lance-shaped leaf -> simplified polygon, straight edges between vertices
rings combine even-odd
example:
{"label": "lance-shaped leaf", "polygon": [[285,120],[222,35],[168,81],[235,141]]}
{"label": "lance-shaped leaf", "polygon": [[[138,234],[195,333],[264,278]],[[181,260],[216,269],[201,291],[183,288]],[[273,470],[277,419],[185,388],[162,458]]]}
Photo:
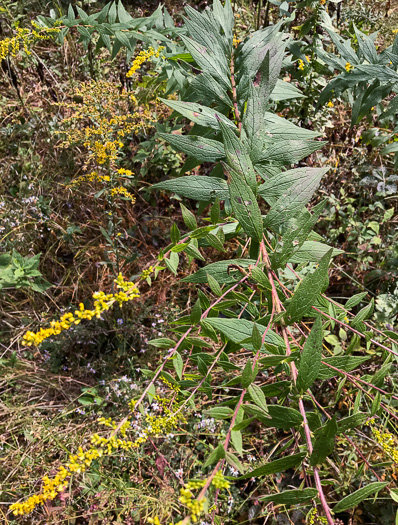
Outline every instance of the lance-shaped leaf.
{"label": "lance-shaped leaf", "polygon": [[291,186],[282,194],[271,208],[266,217],[265,225],[277,232],[288,220],[297,216],[305,205],[308,203],[318,186],[322,176],[326,171],[322,169],[311,173],[310,175],[299,184],[295,184]]}
{"label": "lance-shaped leaf", "polygon": [[[206,323],[210,324],[215,330],[221,333],[234,343],[239,343],[247,339],[251,338],[254,323],[248,320],[244,319],[211,318],[207,318]],[[269,329],[265,337],[265,343],[275,344],[278,347],[284,348],[284,342],[281,336],[278,335]],[[257,324],[257,327],[263,337],[266,327]],[[255,348],[249,344],[244,344],[245,348],[252,350]],[[206,267],[208,269],[210,265]]]}
{"label": "lance-shaped leaf", "polygon": [[283,139],[271,143],[265,150],[261,156],[256,160],[256,164],[263,165],[271,163],[283,166],[294,164],[321,148],[327,142],[296,140],[283,140]]}
{"label": "lance-shaped leaf", "polygon": [[297,428],[301,426],[303,421],[303,417],[301,416],[300,412],[292,408],[278,405],[268,405],[268,412],[272,419],[263,420],[262,423],[269,427],[274,427],[284,429],[286,430],[294,427]]}
{"label": "lance-shaped leaf", "polygon": [[192,81],[190,87],[197,97],[199,99],[203,101],[208,101],[210,97],[210,99],[221,104],[222,106],[227,108],[232,106],[232,103],[226,91],[211,75],[206,72],[204,72],[194,77]]}
{"label": "lance-shaped leaf", "polygon": [[290,190],[296,186],[300,188],[310,186],[312,181],[315,188],[322,177],[328,170],[328,168],[297,168],[285,171],[273,176],[258,187],[258,192],[266,201],[271,207]]}
{"label": "lance-shaped leaf", "polygon": [[322,134],[318,132],[309,130],[296,125],[292,122],[273,113],[266,112],[264,118],[267,135],[274,139],[287,140],[309,140],[321,136]]}
{"label": "lance-shaped leaf", "polygon": [[219,125],[222,133],[224,144],[225,153],[229,167],[237,173],[246,183],[255,194],[257,193],[257,186],[256,177],[250,157],[246,147],[239,139],[233,131],[229,128],[220,120]]}
{"label": "lance-shaped leaf", "polygon": [[340,419],[338,422],[338,433],[343,433],[355,427],[363,425],[365,421],[369,418],[369,414],[359,412],[345,418]]}
{"label": "lance-shaped leaf", "polygon": [[333,368],[336,368],[345,372],[350,372],[358,367],[365,362],[370,359],[370,356],[332,356],[334,357],[323,358],[321,366],[318,375],[318,379],[325,380],[335,376],[344,376],[344,374],[338,372]]}
{"label": "lance-shaped leaf", "polygon": [[[212,109],[197,103],[160,99],[164,103],[182,115],[203,127],[209,127],[219,131],[219,119],[232,129],[236,129],[234,123],[222,114]],[[216,115],[218,117],[217,121]]]}
{"label": "lance-shaped leaf", "polygon": [[227,48],[230,50],[232,49],[233,39],[234,15],[231,4],[230,0],[225,0],[224,8],[219,0],[213,0],[213,14],[215,18],[219,22],[223,29],[224,34],[224,38],[227,44]]}
{"label": "lance-shaped leaf", "polygon": [[243,120],[243,126],[246,136],[244,141],[245,147],[247,146],[250,157],[249,159],[256,158],[261,154],[263,142],[263,132],[265,125],[263,114],[265,110],[263,107],[264,101],[261,100],[253,84],[251,82],[249,89],[249,95],[245,114]]}
{"label": "lance-shaped leaf", "polygon": [[243,270],[256,263],[256,260],[252,259],[232,259],[230,260],[225,260],[212,263],[203,268],[202,268],[195,273],[182,279],[182,282],[199,283],[208,283],[208,275],[211,275],[220,285],[227,284],[234,284],[242,278],[242,273],[236,268],[240,266]]}
{"label": "lance-shaped leaf", "polygon": [[238,82],[243,76],[247,76],[251,81],[258,72],[265,57],[269,52],[270,58],[270,64],[275,64],[275,69],[278,62],[278,58],[280,54],[280,49],[283,45],[282,41],[285,36],[278,32],[283,22],[281,21],[276,24],[260,30],[252,34],[250,39],[247,39],[239,50],[236,62],[236,74]]}
{"label": "lance-shaped leaf", "polygon": [[321,260],[318,267],[313,273],[306,276],[304,278],[299,284],[286,309],[285,319],[287,319],[289,323],[300,321],[303,316],[309,313],[310,308],[314,305],[315,301],[318,296],[326,286],[328,282],[328,269],[332,253],[332,249],[330,249]]}
{"label": "lance-shaped leaf", "polygon": [[214,201],[217,197],[222,201],[230,197],[226,181],[216,177],[200,176],[195,176],[185,176],[161,182],[152,186],[152,188],[165,190],[174,192],[180,196],[199,201]]}
{"label": "lance-shaped leaf", "polygon": [[[288,260],[293,263],[315,262],[319,262],[326,253],[330,250],[330,246],[320,242],[314,241],[305,241],[303,244]],[[332,256],[333,258],[341,254],[345,251],[337,249],[333,249]]]}
{"label": "lance-shaped leaf", "polygon": [[[259,70],[260,74],[260,81],[258,87],[258,94],[262,104],[263,114],[267,106],[268,100],[276,85],[279,77],[286,44],[281,38],[272,47],[272,49],[268,49]],[[270,59],[272,54],[272,60]]]}
{"label": "lance-shaped leaf", "polygon": [[221,30],[220,22],[213,15],[210,11],[201,13],[189,6],[185,6],[185,10],[189,18],[183,17],[189,34],[195,41],[211,50],[220,67],[228,72],[228,63],[226,57],[227,46],[225,40],[220,38]]}
{"label": "lance-shaped leaf", "polygon": [[322,356],[322,338],[323,334],[321,317],[317,317],[304,345],[298,368],[298,374],[296,386],[299,392],[302,393],[308,389],[317,378],[321,364]]}
{"label": "lance-shaped leaf", "polygon": [[270,96],[270,99],[275,102],[283,101],[302,98],[307,98],[294,84],[278,79],[274,88]]}
{"label": "lance-shaped leaf", "polygon": [[374,482],[364,487],[345,497],[334,506],[333,511],[335,513],[343,512],[356,506],[365,499],[369,496],[378,492],[387,486],[389,482]]}
{"label": "lance-shaped leaf", "polygon": [[310,464],[314,466],[323,463],[328,455],[332,453],[334,447],[335,437],[337,433],[338,429],[336,418],[335,414],[327,423],[316,431],[315,436],[315,440],[312,453],[310,459]]}
{"label": "lance-shaped leaf", "polygon": [[317,489],[311,488],[304,489],[289,490],[278,493],[257,498],[261,501],[268,502],[272,501],[277,504],[281,504],[294,505],[306,502],[314,498],[318,495]]}
{"label": "lance-shaped leaf", "polygon": [[283,472],[288,469],[293,468],[297,466],[302,462],[305,457],[306,453],[301,453],[293,455],[287,456],[283,458],[275,460],[259,467],[247,473],[239,478],[237,479],[248,479],[248,478],[264,476]]}
{"label": "lance-shaped leaf", "polygon": [[[305,208],[301,211],[297,218],[294,218],[289,221],[285,232],[281,240],[282,246],[280,250],[278,245],[275,251],[272,255],[271,260],[272,268],[275,270],[283,267],[289,260],[294,261],[292,257],[294,253],[294,257],[299,257],[300,249],[305,246],[305,240],[315,225],[325,205],[325,201],[323,201],[313,208],[313,215]],[[317,261],[321,259],[330,248],[331,247],[327,247],[327,250],[321,255]]]}
{"label": "lance-shaped leaf", "polygon": [[261,242],[263,235],[263,225],[261,212],[256,199],[255,195],[240,174],[230,167],[224,164],[223,163],[225,171],[229,174],[229,191],[231,204],[236,218],[237,218],[242,228],[247,234],[250,237],[260,242]]}
{"label": "lance-shaped leaf", "polygon": [[215,463],[221,459],[224,459],[226,455],[225,450],[221,442],[219,444],[211,453],[208,457],[203,466],[205,468],[210,465]]}
{"label": "lance-shaped leaf", "polygon": [[174,134],[158,133],[158,135],[177,149],[203,162],[215,162],[225,156],[224,148],[222,143],[215,140],[193,135],[178,135]]}
{"label": "lance-shaped leaf", "polygon": [[183,35],[180,35],[186,47],[202,71],[206,71],[221,82],[225,89],[231,89],[230,74],[229,70],[226,66],[226,63],[221,63],[212,52],[210,49],[199,43]]}

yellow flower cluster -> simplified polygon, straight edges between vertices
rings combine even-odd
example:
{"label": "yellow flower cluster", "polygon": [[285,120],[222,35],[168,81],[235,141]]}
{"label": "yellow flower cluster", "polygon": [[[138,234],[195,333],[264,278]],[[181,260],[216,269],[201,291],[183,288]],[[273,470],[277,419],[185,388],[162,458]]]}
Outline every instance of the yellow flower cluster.
{"label": "yellow flower cluster", "polygon": [[[298,69],[300,70],[304,70],[305,68],[305,64],[303,60],[301,59],[299,59],[298,62]],[[310,62],[310,58],[306,55],[305,57],[308,63]]]}
{"label": "yellow flower cluster", "polygon": [[230,482],[224,478],[224,477],[223,473],[219,470],[215,475],[212,481],[212,484],[218,489],[229,489],[230,487]]}
{"label": "yellow flower cluster", "polygon": [[372,432],[377,442],[388,456],[394,461],[394,463],[398,464],[398,453],[396,441],[391,433],[387,432],[381,432],[375,425],[375,420],[371,419],[366,422],[366,425],[370,426]]}
{"label": "yellow flower cluster", "polygon": [[111,189],[111,195],[114,196],[120,196],[130,200],[133,204],[135,202],[135,198],[131,193],[127,191],[127,189],[121,186]]}
{"label": "yellow flower cluster", "polygon": [[155,516],[155,518],[149,518],[148,517],[147,522],[154,525],[161,525],[160,521],[158,516]]}
{"label": "yellow flower cluster", "polygon": [[33,30],[25,28],[17,28],[15,37],[0,40],[0,60],[7,58],[9,56],[15,57],[21,49],[28,55],[32,54],[29,48],[36,40],[48,39],[52,33],[57,33],[61,30],[57,27],[49,28],[39,26],[36,22],[32,21]]}
{"label": "yellow flower cluster", "polygon": [[233,46],[236,47],[240,44],[241,40],[234,35],[233,38]]}
{"label": "yellow flower cluster", "polygon": [[329,101],[327,105],[328,107],[333,108],[334,106],[333,102],[331,101]]}
{"label": "yellow flower cluster", "polygon": [[[63,492],[68,484],[67,478],[74,473],[79,474],[85,472],[94,460],[111,454],[118,450],[126,451],[137,448],[151,436],[157,436],[168,433],[176,428],[181,423],[186,423],[184,416],[180,414],[174,416],[172,410],[168,407],[170,400],[155,395],[154,400],[160,405],[162,413],[158,416],[147,414],[145,418],[148,427],[142,430],[140,436],[134,440],[120,439],[114,435],[109,438],[102,437],[97,434],[90,436],[91,446],[85,451],[80,447],[77,454],[70,455],[67,465],[59,467],[55,476],[51,479],[46,476],[43,477],[43,488],[40,494],[32,496],[22,503],[13,503],[9,509],[16,515],[23,515],[32,512],[36,506],[43,504],[47,501],[55,499],[59,493]],[[100,417],[97,422],[118,431],[125,438],[128,430],[132,427],[128,418],[120,427],[110,418]],[[200,502],[193,502],[189,500],[190,504],[186,505],[196,514],[200,513]],[[129,404],[132,411],[135,406],[136,402],[132,400]]]}
{"label": "yellow flower cluster", "polygon": [[92,320],[94,317],[99,318],[103,312],[110,309],[116,301],[120,306],[125,302],[130,301],[140,296],[138,289],[134,282],[126,282],[120,273],[115,281],[117,288],[122,291],[112,294],[106,294],[103,292],[95,292],[92,296],[94,300],[93,310],[85,310],[83,303],[79,303],[79,309],[72,314],[71,312],[64,314],[59,321],[52,321],[49,328],[42,328],[37,332],[28,331],[24,336],[22,344],[29,346],[33,345],[38,346],[49,337],[57,335],[74,325],[78,325],[84,319]]}
{"label": "yellow flower cluster", "polygon": [[202,513],[204,509],[204,505],[206,498],[199,500],[193,498],[193,494],[190,490],[186,488],[180,489],[180,494],[179,501],[189,509],[191,516],[192,521],[197,521],[198,516]]}
{"label": "yellow flower cluster", "polygon": [[159,58],[160,54],[165,48],[164,46],[160,46],[156,51],[151,45],[147,50],[142,50],[137,56],[134,60],[130,69],[126,75],[126,77],[131,78],[140,67],[145,62],[154,56],[154,57]]}
{"label": "yellow flower cluster", "polygon": [[345,69],[348,73],[349,72],[354,69],[354,67],[351,63],[347,62],[346,61]]}
{"label": "yellow flower cluster", "polygon": [[96,159],[99,164],[104,164],[108,161],[111,163],[115,162],[118,156],[119,150],[123,147],[123,143],[118,140],[113,141],[106,141],[104,144],[99,141],[95,141],[93,146],[89,142],[85,142],[83,146],[90,148]]}
{"label": "yellow flower cluster", "polygon": [[306,521],[308,525],[321,525],[325,524],[327,525],[328,522],[326,517],[319,516],[319,514],[317,509],[316,507],[311,509],[309,513],[307,515]]}
{"label": "yellow flower cluster", "polygon": [[152,266],[151,266],[147,269],[142,271],[141,278],[141,280],[146,280],[151,274],[154,270],[155,268]]}
{"label": "yellow flower cluster", "polygon": [[159,378],[164,384],[172,390],[179,393],[180,389],[179,385],[173,384],[163,376],[161,375]]}
{"label": "yellow flower cluster", "polygon": [[92,81],[81,84],[74,92],[73,102],[67,105],[63,104],[65,108],[70,110],[70,115],[63,120],[63,129],[61,133],[63,140],[61,147],[69,147],[80,143],[89,149],[88,162],[92,160],[101,165],[107,162],[114,165],[123,146],[122,139],[131,133],[136,133],[145,125],[152,126],[155,120],[148,108],[139,108],[135,111],[131,110],[131,105],[137,106],[137,98],[123,89],[115,83],[103,81]]}
{"label": "yellow flower cluster", "polygon": [[41,493],[30,497],[24,502],[11,504],[10,509],[14,515],[24,515],[33,511],[36,506],[44,504],[46,501],[55,499],[58,494],[65,490],[68,485],[68,480],[65,479],[71,474],[68,470],[61,466],[54,478],[51,479],[46,476],[43,477],[43,489]]}
{"label": "yellow flower cluster", "polygon": [[320,5],[324,5],[326,2],[326,0],[320,0]]}
{"label": "yellow flower cluster", "polygon": [[81,176],[75,179],[71,182],[70,186],[77,185],[78,185],[84,182],[110,182],[110,179],[111,180],[109,175],[102,175],[100,174],[96,171],[92,171],[89,173]]}

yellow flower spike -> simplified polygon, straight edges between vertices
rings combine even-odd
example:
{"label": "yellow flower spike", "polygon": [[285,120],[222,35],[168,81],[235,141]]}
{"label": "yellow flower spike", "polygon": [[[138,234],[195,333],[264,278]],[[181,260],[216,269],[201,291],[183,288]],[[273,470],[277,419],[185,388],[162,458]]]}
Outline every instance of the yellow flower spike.
{"label": "yellow flower spike", "polygon": [[303,60],[299,59],[298,62],[298,69],[300,70],[304,70],[305,66]]}

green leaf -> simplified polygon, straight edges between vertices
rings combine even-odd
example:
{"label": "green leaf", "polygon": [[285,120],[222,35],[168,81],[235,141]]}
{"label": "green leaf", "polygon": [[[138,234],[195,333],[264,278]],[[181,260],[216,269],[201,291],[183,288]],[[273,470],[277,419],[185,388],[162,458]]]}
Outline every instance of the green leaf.
{"label": "green leaf", "polygon": [[[307,262],[319,262],[322,258],[331,248],[329,245],[316,241],[305,241],[299,249],[291,256],[289,256],[289,261],[293,263],[297,263],[299,264]],[[333,249],[332,254],[332,258],[333,258],[345,252],[338,249]]]}
{"label": "green leaf", "polygon": [[225,169],[229,176],[229,190],[232,207],[235,215],[243,229],[250,237],[260,242],[262,241],[263,231],[263,225],[261,212],[254,193],[242,178],[238,172],[228,166],[224,165]]}
{"label": "green leaf", "polygon": [[343,433],[349,430],[358,426],[361,426],[366,420],[369,416],[370,415],[363,413],[359,412],[357,413],[352,415],[345,418],[340,419],[338,422],[338,433]]}
{"label": "green leaf", "polygon": [[150,341],[147,343],[158,348],[166,348],[166,349],[174,347],[176,343],[172,340],[168,338],[158,338]]}
{"label": "green leaf", "polygon": [[227,407],[214,407],[212,408],[204,411],[205,414],[215,419],[222,419],[220,420],[228,419],[232,416],[234,412],[231,408]]}
{"label": "green leaf", "polygon": [[378,391],[377,391],[371,405],[370,415],[375,415],[378,411],[380,407],[381,401],[381,393]]}
{"label": "green leaf", "polygon": [[222,133],[226,158],[227,158],[228,166],[234,173],[229,173],[232,178],[239,175],[241,180],[245,181],[254,194],[257,192],[257,184],[256,177],[250,157],[245,145],[239,140],[234,131],[230,129],[227,125],[220,120],[219,125]]}
{"label": "green leaf", "polygon": [[222,241],[220,240],[218,236],[213,233],[209,233],[205,238],[206,241],[210,246],[219,251],[225,252],[224,246]]}
{"label": "green leaf", "polygon": [[[242,434],[240,430],[233,430],[232,428],[231,435],[231,440],[235,448],[239,455],[243,455],[243,447]],[[238,424],[243,420],[244,414],[242,407],[240,407],[237,414],[235,422],[235,424]]]}
{"label": "green leaf", "polygon": [[211,274],[207,274],[207,279],[209,286],[211,290],[217,297],[221,297],[222,293],[223,293],[221,288],[217,281]]}
{"label": "green leaf", "polygon": [[198,259],[204,261],[205,261],[205,259],[195,244],[191,241],[185,249],[186,254],[196,259]]}
{"label": "green leaf", "polygon": [[222,202],[229,198],[228,186],[226,182],[218,177],[200,176],[190,175],[192,176],[185,176],[174,179],[163,181],[152,186],[151,188],[171,191],[179,195],[179,196],[189,198],[194,200],[207,202],[214,200],[218,197]]}
{"label": "green leaf", "polygon": [[[220,332],[224,335],[231,341],[235,343],[240,343],[240,342],[251,338],[254,323],[245,319],[210,318],[207,318],[206,322],[212,326],[216,330]],[[275,345],[275,346],[284,348],[284,340],[272,330],[269,329],[265,337],[265,343],[269,343]],[[263,337],[266,327],[259,325],[258,324],[258,329]],[[254,350],[254,348],[248,344],[244,347],[250,350]]]}
{"label": "green leaf", "polygon": [[265,289],[271,290],[272,288],[269,280],[264,271],[257,266],[255,266],[250,270],[251,276],[259,285]]}
{"label": "green leaf", "polygon": [[255,419],[254,417],[246,419],[245,419],[240,422],[241,423],[235,424],[235,425],[232,430],[235,431],[242,430],[244,429],[252,423]]}
{"label": "green leaf", "polygon": [[286,82],[281,79],[277,79],[276,84],[270,96],[270,99],[275,102],[302,98],[306,98],[306,95],[303,94],[301,90],[296,87],[293,83]]}
{"label": "green leaf", "polygon": [[336,421],[336,416],[334,415],[326,424],[317,430],[315,436],[315,440],[312,453],[310,457],[310,464],[314,466],[323,463],[328,455],[332,453],[334,447],[335,439],[338,429]]}
{"label": "green leaf", "polygon": [[231,453],[227,451],[226,454],[226,460],[230,465],[236,469],[241,473],[243,473],[245,469],[241,463],[238,458]]}
{"label": "green leaf", "polygon": [[304,489],[300,489],[290,490],[285,491],[275,494],[264,496],[257,498],[261,501],[268,502],[272,502],[278,504],[283,504],[294,505],[306,502],[314,498],[318,495],[317,489],[311,488]]}
{"label": "green leaf", "polygon": [[252,339],[252,344],[255,350],[257,351],[261,349],[262,343],[262,337],[255,323],[253,324]]}
{"label": "green leaf", "polygon": [[183,365],[183,361],[181,356],[177,351],[173,360],[173,365],[179,379],[180,380],[182,379]]}
{"label": "green leaf", "polygon": [[159,136],[171,144],[172,146],[188,155],[193,157],[202,162],[215,162],[225,157],[224,147],[222,143],[215,140],[193,135],[178,135],[174,134],[158,133]]}
{"label": "green leaf", "polygon": [[285,316],[290,324],[301,320],[304,315],[308,315],[310,309],[314,304],[317,298],[326,286],[325,285],[328,281],[328,270],[332,253],[332,249],[330,249],[321,260],[316,270],[311,274],[306,275],[302,281],[299,284],[286,309],[286,314]]}
{"label": "green leaf", "polygon": [[251,361],[249,357],[246,363],[242,373],[241,379],[241,383],[243,388],[247,388],[252,382],[254,380],[257,373],[257,369],[253,371],[253,366]]}
{"label": "green leaf", "polygon": [[180,232],[176,224],[174,223],[173,223],[170,234],[171,240],[173,244],[177,244],[179,242],[180,238]]}
{"label": "green leaf", "polygon": [[215,110],[199,104],[190,102],[168,100],[160,98],[160,100],[173,109],[192,121],[206,128],[210,127],[219,131],[219,120],[223,121],[228,126],[235,129],[234,123],[225,116]]}
{"label": "green leaf", "polygon": [[323,334],[321,317],[317,317],[314,323],[310,333],[307,338],[304,345],[298,368],[298,374],[296,386],[299,392],[303,393],[311,386],[318,376],[321,365],[322,355],[322,342]]}
{"label": "green leaf", "polygon": [[207,47],[181,34],[181,37],[187,49],[201,70],[208,73],[219,81],[227,91],[231,89],[230,72],[225,61],[218,60],[215,54]]}
{"label": "green leaf", "polygon": [[218,222],[220,218],[220,201],[217,197],[214,203],[211,207],[210,212],[210,217],[213,224],[214,225],[216,225]]}
{"label": "green leaf", "polygon": [[351,310],[354,306],[358,305],[367,295],[367,292],[361,292],[349,298],[345,305],[345,307],[347,310]]}
{"label": "green leaf", "polygon": [[190,230],[194,230],[197,228],[197,224],[196,219],[193,213],[189,210],[181,203],[180,202],[180,206],[184,222],[186,225]]}
{"label": "green leaf", "polygon": [[186,337],[185,340],[188,344],[199,347],[200,348],[209,348],[209,349],[213,348],[212,345],[202,339],[198,337]]}
{"label": "green leaf", "polygon": [[169,258],[170,259],[164,258],[164,262],[170,271],[176,275],[177,275],[177,270],[179,262],[179,258],[178,253],[175,252],[171,252]]}
{"label": "green leaf", "polygon": [[202,313],[202,309],[201,308],[199,299],[198,299],[192,309],[191,312],[190,316],[191,324],[194,325],[198,324],[200,322]]}
{"label": "green leaf", "polygon": [[370,356],[364,356],[366,357],[358,356],[332,356],[334,357],[324,358],[319,371],[318,379],[324,380],[328,379],[337,375],[343,375],[327,366],[328,364],[334,367],[346,372],[350,372],[358,367],[363,363],[370,359]]}
{"label": "green leaf", "polygon": [[220,443],[211,453],[204,464],[203,463],[203,468],[205,468],[217,462],[221,459],[223,459],[226,457],[225,450],[222,444]]}
{"label": "green leaf", "polygon": [[261,388],[253,383],[253,384],[249,385],[248,390],[248,392],[254,403],[265,412],[268,412],[268,407],[267,405],[265,396]]}
{"label": "green leaf", "polygon": [[374,308],[374,301],[373,297],[371,301],[368,305],[361,309],[351,322],[352,326],[357,329],[359,329],[364,328],[364,324],[363,326],[361,322],[367,319],[372,315]]}
{"label": "green leaf", "polygon": [[239,480],[244,479],[255,477],[259,477],[283,472],[286,470],[293,468],[301,464],[307,453],[300,453],[298,454],[292,455],[281,458],[265,464],[253,470],[238,478]]}
{"label": "green leaf", "polygon": [[[302,246],[304,250],[305,241],[316,223],[325,206],[325,201],[323,201],[313,208],[313,215],[305,208],[300,212],[298,216],[288,221],[286,229],[280,242],[282,247],[281,251],[278,244],[276,250],[271,257],[271,265],[274,270],[284,267],[290,259],[294,263],[296,259],[300,259],[300,251]],[[321,259],[325,252],[323,252],[317,261]]]}
{"label": "green leaf", "polygon": [[[283,226],[288,220],[297,216],[305,205],[308,203],[318,186],[323,175],[328,169],[318,169],[310,172],[310,176],[306,171],[307,176],[300,181],[289,187],[281,195],[272,206],[265,220],[265,225],[277,232],[280,226]],[[275,179],[274,184],[278,183],[279,177],[271,177],[271,181]]]}
{"label": "green leaf", "polygon": [[386,487],[390,483],[386,482],[373,482],[366,486],[345,497],[334,506],[333,511],[335,513],[343,512],[356,506],[365,499],[369,496],[381,490]]}
{"label": "green leaf", "polygon": [[242,274],[236,269],[233,267],[238,266],[244,268],[244,269],[256,264],[256,260],[250,259],[232,259],[215,262],[208,265],[204,268],[202,268],[195,273],[182,279],[181,282],[198,283],[208,283],[208,275],[212,276],[219,284],[234,284],[242,278]]}

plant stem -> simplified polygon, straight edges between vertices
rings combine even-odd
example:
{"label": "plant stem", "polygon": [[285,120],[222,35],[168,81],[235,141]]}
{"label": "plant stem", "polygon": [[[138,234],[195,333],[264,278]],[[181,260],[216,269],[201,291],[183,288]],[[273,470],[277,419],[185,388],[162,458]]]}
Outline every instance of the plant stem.
{"label": "plant stem", "polygon": [[[263,240],[260,245],[260,250],[263,256],[263,260],[265,264],[272,291],[273,302],[278,314],[282,312],[281,304],[275,285],[268,255]],[[334,525],[334,521],[323,491],[318,468],[314,466],[314,476],[315,482],[324,512],[329,525]],[[308,451],[311,456],[313,448],[311,433],[306,416],[305,407],[301,396],[298,403],[300,413],[303,419],[303,427]],[[282,322],[282,332],[286,347],[286,354],[287,356],[291,355],[291,351],[289,339],[286,327]],[[290,366],[293,382],[296,383],[298,373],[294,362],[290,362]]]}

